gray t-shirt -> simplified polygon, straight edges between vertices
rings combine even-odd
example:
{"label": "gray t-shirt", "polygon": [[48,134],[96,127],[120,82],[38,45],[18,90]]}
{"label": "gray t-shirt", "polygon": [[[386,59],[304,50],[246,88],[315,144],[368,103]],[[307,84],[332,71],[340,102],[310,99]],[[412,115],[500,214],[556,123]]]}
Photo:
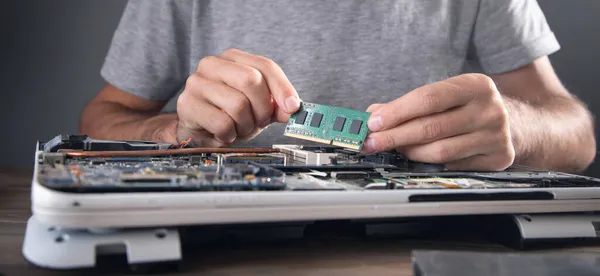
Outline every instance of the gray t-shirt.
{"label": "gray t-shirt", "polygon": [[[166,0],[162,1],[130,0],[125,10],[101,72],[106,81],[127,92],[146,99],[167,100],[177,95],[203,56],[218,55],[226,49],[235,48],[270,58],[280,65],[304,101],[362,110],[374,103],[384,103],[399,97],[417,87],[463,73],[475,64],[477,70],[487,74],[496,74],[514,70],[538,58],[556,52],[560,47],[541,10],[535,0],[381,0],[374,1],[354,0],[337,1],[325,0],[274,0],[252,1],[228,0]],[[247,145],[299,142],[283,136],[283,124],[277,124],[270,127]]]}

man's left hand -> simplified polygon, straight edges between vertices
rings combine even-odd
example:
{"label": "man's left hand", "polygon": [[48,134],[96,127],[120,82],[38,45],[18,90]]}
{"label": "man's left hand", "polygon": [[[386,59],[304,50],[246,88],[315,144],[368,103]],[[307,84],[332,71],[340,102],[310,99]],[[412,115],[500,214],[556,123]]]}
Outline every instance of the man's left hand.
{"label": "man's left hand", "polygon": [[502,170],[513,164],[515,157],[515,152],[510,131],[508,113],[502,97],[491,78],[480,74],[465,74],[418,88],[395,100],[385,104],[374,104],[366,110],[372,113],[367,125],[371,131],[364,145],[363,152],[370,153],[395,149],[411,160],[422,162],[444,164],[449,170]]}

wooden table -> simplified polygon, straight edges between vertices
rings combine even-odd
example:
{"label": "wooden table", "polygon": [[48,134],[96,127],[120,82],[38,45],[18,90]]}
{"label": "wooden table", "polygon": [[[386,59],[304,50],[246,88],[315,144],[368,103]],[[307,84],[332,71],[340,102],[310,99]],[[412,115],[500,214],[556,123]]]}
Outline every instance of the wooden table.
{"label": "wooden table", "polygon": [[[509,249],[496,244],[462,238],[462,237],[430,239],[398,238],[377,240],[354,238],[339,238],[320,239],[309,241],[274,242],[243,245],[230,244],[226,246],[196,247],[192,244],[187,244],[184,254],[184,261],[179,272],[173,275],[288,275],[412,275],[411,251],[415,249],[494,251],[510,251]],[[20,253],[27,219],[30,215],[30,191],[31,171],[5,169],[0,168],[0,275],[85,275],[96,274],[99,270],[67,271],[51,271],[38,268],[28,263]],[[600,251],[600,247],[570,248],[575,251]],[[109,267],[102,272],[119,271]]]}

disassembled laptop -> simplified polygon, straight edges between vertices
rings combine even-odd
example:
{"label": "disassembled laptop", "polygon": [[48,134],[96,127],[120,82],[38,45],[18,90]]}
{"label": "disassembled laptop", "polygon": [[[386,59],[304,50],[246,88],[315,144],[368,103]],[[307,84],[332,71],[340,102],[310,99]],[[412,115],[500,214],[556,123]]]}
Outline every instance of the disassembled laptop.
{"label": "disassembled laptop", "polygon": [[[230,191],[368,190],[379,189],[475,189],[596,186],[600,184],[586,177],[547,171],[519,170],[517,166],[503,172],[455,172],[445,171],[443,166],[438,165],[412,162],[393,152],[365,155],[342,148],[323,146],[275,145],[271,148],[178,148],[165,144],[151,144],[147,142],[101,141],[78,135],[59,136],[41,145],[44,153],[39,156],[41,164],[38,176],[39,183],[57,191],[87,193],[109,192],[116,193],[147,191],[198,191],[207,192]],[[532,199],[546,198],[552,195],[531,194]]]}
{"label": "disassembled laptop", "polygon": [[[132,192],[190,192],[211,193],[243,191],[248,192],[347,191],[418,190],[454,190],[458,193],[440,193],[414,194],[409,197],[410,202],[488,201],[501,200],[546,200],[554,198],[554,193],[545,190],[517,193],[468,193],[463,191],[506,189],[600,187],[600,180],[588,177],[514,166],[503,172],[469,172],[447,171],[441,165],[413,162],[394,152],[386,152],[370,155],[360,153],[367,131],[366,127],[367,113],[307,103],[303,103],[301,110],[290,118],[285,135],[328,144],[323,146],[277,145],[266,148],[199,148],[186,141],[178,145],[145,141],[108,141],[92,139],[84,135],[60,135],[48,141],[38,143],[37,168],[35,183],[56,192],[87,194],[124,194]],[[57,229],[37,221],[34,214],[28,225],[23,251],[28,260],[41,266],[56,268],[69,268],[94,266],[96,247],[104,244],[127,243],[129,263],[142,263],[181,259],[178,234],[176,228],[144,229],[132,229],[116,232],[81,231],[77,229]],[[593,214],[575,215],[517,215],[514,221],[520,226],[522,239],[553,238],[596,238],[599,217]],[[575,222],[570,224],[558,223],[551,232],[539,231],[556,219]],[[62,259],[42,254],[51,250],[65,252]],[[147,253],[153,248],[161,248],[152,254]]]}

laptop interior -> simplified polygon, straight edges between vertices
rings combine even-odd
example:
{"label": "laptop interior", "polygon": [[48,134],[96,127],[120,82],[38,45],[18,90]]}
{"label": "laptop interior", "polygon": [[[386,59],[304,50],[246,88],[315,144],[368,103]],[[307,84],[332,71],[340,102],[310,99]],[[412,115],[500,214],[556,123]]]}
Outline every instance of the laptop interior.
{"label": "laptop interior", "polygon": [[84,135],[59,135],[52,139],[37,143],[32,195],[33,213],[40,221],[50,225],[74,228],[103,227],[137,227],[144,226],[267,222],[453,215],[583,212],[600,210],[600,180],[590,177],[514,166],[502,172],[447,171],[442,165],[413,162],[394,152],[388,152],[366,155],[342,147],[332,146],[275,145],[262,148],[201,148],[185,144],[175,145],[145,141],[109,141],[92,139]]}

